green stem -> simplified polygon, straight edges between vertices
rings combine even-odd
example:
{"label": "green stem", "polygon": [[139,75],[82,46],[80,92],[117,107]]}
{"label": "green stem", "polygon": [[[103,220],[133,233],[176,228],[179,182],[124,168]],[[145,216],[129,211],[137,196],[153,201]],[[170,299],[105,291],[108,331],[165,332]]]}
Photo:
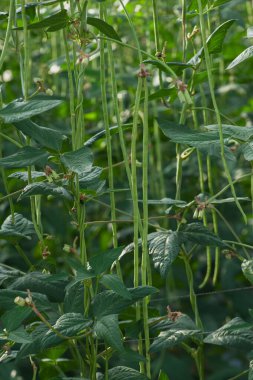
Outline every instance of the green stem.
{"label": "green stem", "polygon": [[[107,104],[106,88],[105,69],[106,66],[105,61],[105,45],[103,40],[101,40],[100,47],[100,80],[101,84],[102,104],[102,108],[103,112],[105,129],[106,133],[106,143],[107,151],[108,169],[109,185],[110,197],[111,213],[111,217],[114,221],[116,218],[115,204],[114,185],[113,165],[112,156],[112,151],[110,130],[109,119]],[[114,247],[118,247],[117,234],[117,224],[112,224],[113,243]],[[100,18],[104,20],[104,11],[105,7],[103,3],[100,6]]]}
{"label": "green stem", "polygon": [[226,161],[225,154],[224,137],[223,139],[222,123],[219,110],[216,99],[215,95],[214,86],[214,81],[213,76],[210,56],[206,41],[204,16],[203,13],[202,4],[201,0],[197,0],[198,2],[199,13],[200,21],[200,26],[203,46],[207,72],[208,75],[209,87],[212,101],[216,116],[217,122],[219,129],[219,136],[221,148],[221,157],[225,172],[230,188],[236,204],[244,219],[245,223],[247,223],[247,218],[237,198],[230,172]]}
{"label": "green stem", "polygon": [[[142,286],[147,286],[147,273],[149,257],[148,250],[148,162],[149,140],[148,115],[148,89],[147,80],[145,77],[143,81],[144,85],[144,107],[143,130],[143,156],[142,171],[143,179],[142,177],[143,199],[143,223],[142,246]],[[146,373],[149,378],[151,378],[151,360],[149,352],[150,344],[149,330],[148,321],[148,299],[146,296],[143,302],[143,313],[144,331],[145,341],[146,363]]]}
{"label": "green stem", "polygon": [[8,51],[8,47],[10,36],[11,36],[12,26],[15,19],[15,1],[13,0],[10,1],[9,11],[8,22],[5,36],[4,43],[1,54],[0,59],[0,73],[4,62],[6,55]]}

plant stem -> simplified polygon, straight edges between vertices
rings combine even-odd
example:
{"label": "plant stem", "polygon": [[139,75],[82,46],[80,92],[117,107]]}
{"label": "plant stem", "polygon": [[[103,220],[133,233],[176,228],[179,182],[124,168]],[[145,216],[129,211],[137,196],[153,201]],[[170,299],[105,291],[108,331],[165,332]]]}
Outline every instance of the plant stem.
{"label": "plant stem", "polygon": [[[143,79],[144,89],[144,107],[143,130],[143,157],[142,170],[143,205],[143,223],[142,246],[142,286],[147,286],[147,273],[149,257],[148,250],[148,162],[149,140],[148,117],[148,90],[147,79],[145,78]],[[150,344],[149,332],[148,319],[148,299],[146,296],[143,301],[143,315],[144,331],[145,341],[146,363],[146,373],[149,378],[151,378],[151,361],[149,352]]]}
{"label": "plant stem", "polygon": [[0,59],[0,73],[4,62],[6,55],[8,51],[8,47],[9,41],[11,34],[12,27],[15,17],[15,11],[16,7],[15,4],[15,0],[11,0],[10,2],[9,11],[8,22],[5,36],[4,43],[1,54]]}
{"label": "plant stem", "polygon": [[247,224],[247,218],[237,198],[230,172],[227,164],[225,156],[224,141],[222,127],[222,123],[219,110],[216,99],[214,88],[214,81],[213,76],[210,56],[208,48],[206,41],[204,16],[203,13],[202,4],[201,0],[197,0],[198,2],[199,13],[200,21],[200,26],[205,59],[206,63],[206,66],[208,77],[210,93],[212,101],[216,116],[217,122],[219,129],[219,136],[221,147],[221,158],[224,168],[225,173],[233,196],[236,204],[238,208],[241,213],[246,224]]}

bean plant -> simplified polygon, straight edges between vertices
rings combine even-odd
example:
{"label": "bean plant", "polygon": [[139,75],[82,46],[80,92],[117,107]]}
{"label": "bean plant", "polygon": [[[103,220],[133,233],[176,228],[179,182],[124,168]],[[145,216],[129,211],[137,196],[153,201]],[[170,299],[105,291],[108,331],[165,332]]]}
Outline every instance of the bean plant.
{"label": "bean plant", "polygon": [[253,4],[251,0],[148,0],[44,0],[2,0],[0,6],[0,207],[1,211],[0,244],[0,379],[61,380],[65,379],[130,380],[214,380],[253,379],[253,314],[252,297],[253,275],[253,215],[253,118],[252,108]]}

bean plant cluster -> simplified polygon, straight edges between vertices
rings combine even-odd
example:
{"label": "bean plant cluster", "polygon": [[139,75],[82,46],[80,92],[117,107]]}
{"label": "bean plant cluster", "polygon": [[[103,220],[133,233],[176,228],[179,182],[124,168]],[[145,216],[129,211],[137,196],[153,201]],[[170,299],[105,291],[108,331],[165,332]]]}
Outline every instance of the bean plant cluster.
{"label": "bean plant cluster", "polygon": [[24,380],[131,380],[214,380],[253,379],[253,309],[252,300],[253,278],[253,112],[252,58],[253,54],[253,0],[139,0],[1,0],[0,5],[0,320],[0,378]]}

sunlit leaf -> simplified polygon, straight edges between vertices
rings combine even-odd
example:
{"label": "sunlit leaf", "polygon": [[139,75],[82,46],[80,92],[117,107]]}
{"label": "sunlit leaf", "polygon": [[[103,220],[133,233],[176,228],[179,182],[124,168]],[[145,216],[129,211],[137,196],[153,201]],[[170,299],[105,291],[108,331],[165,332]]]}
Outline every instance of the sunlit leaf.
{"label": "sunlit leaf", "polygon": [[227,70],[231,69],[235,67],[246,60],[252,57],[253,55],[253,46],[250,46],[241,53],[230,63],[226,69]]}
{"label": "sunlit leaf", "polygon": [[49,110],[56,107],[64,101],[64,100],[54,97],[39,95],[31,99],[26,101],[18,99],[10,103],[6,106],[0,110],[0,117],[5,123],[9,123],[18,122],[25,119],[28,119],[36,115],[40,114]]}

